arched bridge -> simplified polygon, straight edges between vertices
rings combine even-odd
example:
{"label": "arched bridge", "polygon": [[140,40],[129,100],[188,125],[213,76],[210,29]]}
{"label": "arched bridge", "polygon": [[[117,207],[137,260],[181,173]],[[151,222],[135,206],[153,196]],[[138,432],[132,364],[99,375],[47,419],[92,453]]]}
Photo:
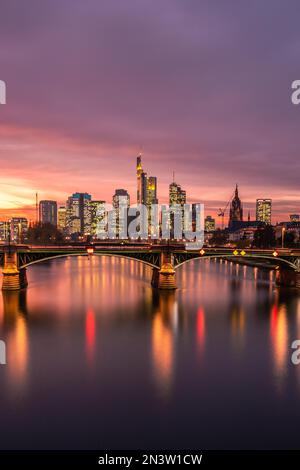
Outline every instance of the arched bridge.
{"label": "arched bridge", "polygon": [[178,243],[170,244],[123,244],[115,244],[80,246],[65,245],[59,246],[36,246],[14,245],[1,245],[0,250],[0,262],[3,267],[3,289],[9,290],[27,287],[26,268],[32,265],[43,261],[70,256],[117,256],[136,260],[153,268],[152,286],[170,290],[176,288],[175,275],[176,269],[183,264],[194,259],[220,258],[242,260],[250,260],[256,264],[262,263],[277,271],[276,279],[279,284],[300,288],[300,250],[284,249],[238,249],[227,247],[207,247],[194,251],[186,250],[183,244]]}

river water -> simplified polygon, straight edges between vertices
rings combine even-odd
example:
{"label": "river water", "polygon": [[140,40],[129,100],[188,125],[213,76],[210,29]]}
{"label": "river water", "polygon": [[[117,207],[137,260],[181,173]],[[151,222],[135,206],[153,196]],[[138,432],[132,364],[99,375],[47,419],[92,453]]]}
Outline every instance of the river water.
{"label": "river water", "polygon": [[28,269],[29,286],[27,291],[0,293],[0,339],[6,341],[7,365],[0,365],[0,449],[180,449],[299,448],[300,390],[300,367],[291,363],[291,342],[300,337],[300,296],[292,290],[280,291],[274,285],[273,273],[224,261],[193,260],[177,270],[177,292],[157,292],[150,287],[151,268],[133,260],[95,256],[90,259],[83,257],[54,260],[35,265]]}

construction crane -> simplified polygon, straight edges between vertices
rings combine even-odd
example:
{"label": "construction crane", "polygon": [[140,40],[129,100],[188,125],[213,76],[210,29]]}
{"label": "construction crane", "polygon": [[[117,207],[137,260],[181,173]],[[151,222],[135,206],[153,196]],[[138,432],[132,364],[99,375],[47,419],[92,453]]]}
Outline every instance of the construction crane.
{"label": "construction crane", "polygon": [[220,208],[218,213],[218,217],[221,217],[222,223],[221,221],[222,227],[222,231],[224,228],[224,219],[226,211],[228,207],[234,196],[235,192],[235,190],[232,195],[228,201],[226,205],[223,210]]}

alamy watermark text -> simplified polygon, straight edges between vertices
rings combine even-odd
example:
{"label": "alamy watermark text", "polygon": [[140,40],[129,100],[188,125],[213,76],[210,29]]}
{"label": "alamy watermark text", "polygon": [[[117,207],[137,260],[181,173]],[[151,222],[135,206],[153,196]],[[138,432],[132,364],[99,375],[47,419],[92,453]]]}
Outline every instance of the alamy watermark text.
{"label": "alamy watermark text", "polygon": [[2,80],[0,80],[0,104],[4,105],[5,103],[6,105],[6,83]]}
{"label": "alamy watermark text", "polygon": [[5,365],[6,363],[6,345],[4,341],[2,340],[0,340],[0,365]]}

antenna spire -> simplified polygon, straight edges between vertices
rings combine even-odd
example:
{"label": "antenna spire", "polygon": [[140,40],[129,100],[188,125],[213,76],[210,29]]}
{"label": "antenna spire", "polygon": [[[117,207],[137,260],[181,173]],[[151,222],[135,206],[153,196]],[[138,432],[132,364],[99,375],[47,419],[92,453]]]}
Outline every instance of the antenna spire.
{"label": "antenna spire", "polygon": [[38,218],[38,192],[36,192],[36,224],[37,226],[39,221]]}

